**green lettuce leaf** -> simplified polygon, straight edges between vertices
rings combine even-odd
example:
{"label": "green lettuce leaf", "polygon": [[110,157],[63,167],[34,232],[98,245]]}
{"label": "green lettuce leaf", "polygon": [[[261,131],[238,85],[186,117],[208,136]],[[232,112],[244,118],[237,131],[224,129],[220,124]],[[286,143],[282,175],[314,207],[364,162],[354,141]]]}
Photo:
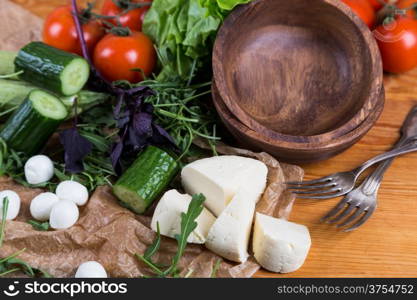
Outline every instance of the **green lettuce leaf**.
{"label": "green lettuce leaf", "polygon": [[244,4],[249,2],[253,0],[217,0],[217,3],[220,8],[224,10],[231,10],[235,7],[240,4]]}
{"label": "green lettuce leaf", "polygon": [[157,79],[161,81],[172,81],[176,80],[185,81],[189,81],[190,76],[192,76],[194,69],[202,66],[202,59],[208,57],[211,53],[212,46],[218,29],[224,17],[220,9],[214,1],[202,0],[154,0],[151,8],[146,15],[143,26],[143,32],[152,38],[157,47],[160,67],[160,72]]}

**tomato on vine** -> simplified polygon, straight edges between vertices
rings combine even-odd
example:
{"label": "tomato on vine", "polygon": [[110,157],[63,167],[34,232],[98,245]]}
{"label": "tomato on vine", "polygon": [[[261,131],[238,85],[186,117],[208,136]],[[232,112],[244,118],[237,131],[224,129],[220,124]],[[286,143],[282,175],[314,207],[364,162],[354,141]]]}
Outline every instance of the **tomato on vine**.
{"label": "tomato on vine", "polygon": [[132,83],[136,83],[142,81],[144,76],[149,76],[152,72],[156,64],[157,56],[152,41],[144,34],[140,32],[127,30],[121,33],[109,33],[98,43],[94,51],[93,60],[95,66],[100,72],[104,78],[110,81],[122,80],[126,80]]}
{"label": "tomato on vine", "polygon": [[141,31],[143,21],[147,11],[150,9],[151,0],[106,0],[103,5],[101,13],[104,16],[116,17],[108,20],[112,25],[127,27],[131,30],[137,31]]}
{"label": "tomato on vine", "polygon": [[402,73],[413,69],[417,67],[417,20],[405,17],[401,17],[396,19],[391,18],[391,20],[382,25],[378,26],[374,32],[380,51],[383,62],[384,71],[395,73]]}
{"label": "tomato on vine", "polygon": [[[70,5],[66,5],[57,8],[50,13],[45,20],[42,34],[44,42],[49,45],[62,50],[80,55],[82,55],[80,41],[77,34],[75,25],[72,14]],[[84,10],[80,13],[82,22],[82,28],[88,49],[92,53],[96,44],[104,36],[105,32],[100,22],[90,19],[89,10]]]}

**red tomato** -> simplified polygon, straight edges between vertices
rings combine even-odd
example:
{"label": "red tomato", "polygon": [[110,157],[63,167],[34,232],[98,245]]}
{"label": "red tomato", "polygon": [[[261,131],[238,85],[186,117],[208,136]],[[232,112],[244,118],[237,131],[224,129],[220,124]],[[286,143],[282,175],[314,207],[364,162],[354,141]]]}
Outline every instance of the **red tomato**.
{"label": "red tomato", "polygon": [[[57,8],[49,14],[45,21],[43,29],[43,41],[47,44],[62,50],[80,55],[82,54],[80,43],[76,30],[71,11],[71,7],[69,6],[62,6]],[[82,25],[85,40],[90,53],[92,53],[96,44],[104,35],[104,30],[100,23],[96,21],[89,21]]]}
{"label": "red tomato", "polygon": [[409,18],[400,18],[387,25],[379,25],[374,32],[375,37],[379,46],[383,62],[384,71],[395,73],[400,73],[405,72],[417,67],[417,21]]}
{"label": "red tomato", "polygon": [[[141,31],[142,27],[143,20],[146,13],[149,9],[149,6],[145,7],[147,6],[131,10],[126,13],[121,15],[119,18],[120,23],[123,27],[127,27],[132,30],[137,31]],[[126,8],[123,7],[123,4],[118,5],[111,0],[106,0],[103,5],[101,13],[106,16],[115,16],[121,14]],[[131,2],[135,3],[146,2],[151,2],[148,0],[134,0]],[[119,25],[115,19],[107,20],[115,25]]]}
{"label": "red tomato", "polygon": [[[396,4],[399,9],[408,9],[407,12],[407,16],[411,17],[412,18],[417,18],[417,0],[399,0],[397,4]],[[414,9],[411,8],[414,6]]]}
{"label": "red tomato", "polygon": [[96,46],[93,59],[95,67],[99,70],[106,79],[110,81],[123,80],[127,80],[133,83],[136,83],[143,80],[142,74],[134,69],[141,69],[146,76],[149,76],[152,72],[156,63],[156,52],[150,39],[143,33],[134,31],[128,36],[119,36],[109,33]]}
{"label": "red tomato", "polygon": [[372,7],[367,1],[363,0],[341,0],[350,7],[364,22],[369,28],[373,28],[375,24],[376,19],[376,15],[375,12]]}

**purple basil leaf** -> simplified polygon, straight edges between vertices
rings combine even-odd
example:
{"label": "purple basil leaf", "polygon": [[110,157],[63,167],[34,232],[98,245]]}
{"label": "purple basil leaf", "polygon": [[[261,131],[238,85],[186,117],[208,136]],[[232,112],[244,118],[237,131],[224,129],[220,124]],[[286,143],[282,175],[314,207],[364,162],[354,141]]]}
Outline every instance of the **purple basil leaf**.
{"label": "purple basil leaf", "polygon": [[132,128],[133,128],[136,134],[136,135],[141,136],[148,138],[152,136],[153,132],[152,127],[153,116],[151,114],[144,112],[139,112],[133,116],[132,124]]}
{"label": "purple basil leaf", "polygon": [[170,147],[175,150],[179,150],[174,140],[168,133],[166,130],[157,124],[153,124],[154,133],[152,137],[152,142],[158,145],[165,145],[170,146]]}
{"label": "purple basil leaf", "polygon": [[123,140],[122,140],[117,143],[115,143],[113,144],[110,156],[113,168],[115,170],[116,174],[120,175],[122,172],[122,168],[120,163],[120,159],[123,151],[124,146],[123,144]]}
{"label": "purple basil leaf", "polygon": [[129,112],[123,112],[121,115],[120,113],[117,119],[116,117],[116,123],[118,128],[122,128],[127,125],[130,121],[130,119],[131,117]]}
{"label": "purple basil leaf", "polygon": [[71,173],[79,173],[84,170],[83,161],[84,157],[89,154],[92,150],[92,143],[85,138],[81,136],[76,128],[72,128],[64,130],[60,134],[60,141],[64,148],[65,153],[64,157],[65,165],[65,170]]}

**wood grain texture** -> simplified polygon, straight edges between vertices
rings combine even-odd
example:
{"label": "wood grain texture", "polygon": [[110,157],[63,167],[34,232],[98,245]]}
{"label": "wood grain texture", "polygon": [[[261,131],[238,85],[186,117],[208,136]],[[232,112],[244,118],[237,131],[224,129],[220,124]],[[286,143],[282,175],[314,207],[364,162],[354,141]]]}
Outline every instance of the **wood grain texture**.
{"label": "wood grain texture", "polygon": [[[386,174],[379,195],[379,206],[371,219],[359,230],[349,233],[342,233],[330,226],[319,223],[319,219],[337,203],[338,199],[332,199],[323,201],[303,200],[298,200],[295,205],[290,220],[309,226],[312,237],[312,247],[306,262],[301,269],[293,273],[280,275],[262,271],[257,273],[256,277],[417,277],[417,271],[417,152],[396,159]],[[323,162],[303,165],[306,172],[306,179],[312,179],[327,175],[334,172],[352,169],[368,159],[389,149],[399,137],[399,129],[410,108],[417,104],[417,69],[403,75],[386,75],[384,80],[386,91],[386,102],[383,114],[377,123],[367,135],[351,148],[345,152],[333,158]],[[43,17],[57,5],[64,4],[65,0],[14,0],[38,15]]]}
{"label": "wood grain texture", "polygon": [[341,136],[353,130],[373,112],[380,96],[383,78],[381,59],[375,39],[370,31],[355,15],[350,9],[338,0],[295,0],[291,1],[263,0],[256,0],[247,5],[238,7],[226,19],[218,34],[213,52],[213,65],[214,77],[220,94],[230,111],[244,124],[248,127],[278,140],[282,139],[307,142],[324,142]]}
{"label": "wood grain texture", "polygon": [[289,139],[274,137],[272,138],[262,132],[255,131],[249,128],[239,121],[230,111],[220,96],[215,83],[213,83],[212,92],[214,105],[223,123],[235,138],[239,145],[255,151],[265,151],[275,156],[284,162],[295,163],[317,162],[335,156],[353,145],[371,129],[383,111],[385,95],[383,88],[381,91],[379,100],[370,114],[357,128],[342,136],[333,138],[323,142],[297,143],[293,139]]}

